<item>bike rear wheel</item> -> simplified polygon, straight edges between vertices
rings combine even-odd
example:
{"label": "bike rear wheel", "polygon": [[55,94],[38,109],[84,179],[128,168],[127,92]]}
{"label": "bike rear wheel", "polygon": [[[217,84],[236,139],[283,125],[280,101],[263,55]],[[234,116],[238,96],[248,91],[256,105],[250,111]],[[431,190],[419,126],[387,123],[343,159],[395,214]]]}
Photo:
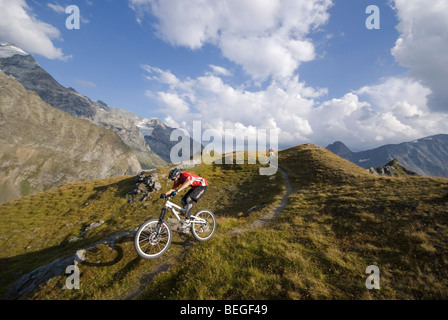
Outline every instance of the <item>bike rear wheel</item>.
{"label": "bike rear wheel", "polygon": [[154,259],[159,257],[167,251],[170,246],[172,239],[172,232],[168,224],[163,220],[160,224],[158,219],[152,219],[143,223],[139,228],[136,233],[134,240],[134,245],[135,249],[139,256],[145,259]]}
{"label": "bike rear wheel", "polygon": [[194,237],[199,241],[205,241],[211,238],[215,232],[216,228],[216,219],[214,215],[211,211],[206,209],[201,209],[197,213],[193,215],[197,218],[192,221],[191,231]]}

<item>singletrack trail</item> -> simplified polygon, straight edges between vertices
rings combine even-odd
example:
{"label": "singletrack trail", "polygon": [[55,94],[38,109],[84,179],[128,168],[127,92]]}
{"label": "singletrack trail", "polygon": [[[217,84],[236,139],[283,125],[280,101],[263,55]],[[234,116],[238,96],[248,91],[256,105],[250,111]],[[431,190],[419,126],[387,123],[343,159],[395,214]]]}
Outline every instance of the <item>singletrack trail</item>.
{"label": "singletrack trail", "polygon": [[242,233],[248,230],[258,228],[263,226],[269,222],[281,213],[287,205],[289,196],[292,192],[292,187],[287,173],[283,169],[279,168],[278,169],[282,175],[283,180],[286,187],[286,191],[280,202],[277,206],[266,213],[253,222],[247,227],[243,229],[237,229],[229,231],[229,234],[233,235]]}

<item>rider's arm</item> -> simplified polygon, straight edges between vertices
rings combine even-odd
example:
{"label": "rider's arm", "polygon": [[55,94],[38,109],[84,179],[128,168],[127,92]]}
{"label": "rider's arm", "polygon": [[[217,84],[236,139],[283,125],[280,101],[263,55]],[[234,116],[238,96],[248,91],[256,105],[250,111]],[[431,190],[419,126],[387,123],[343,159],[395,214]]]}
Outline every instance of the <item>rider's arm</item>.
{"label": "rider's arm", "polygon": [[[192,184],[192,180],[190,176],[182,185],[177,191],[179,192],[184,189],[191,185]],[[173,188],[171,189],[165,193],[166,196],[170,195],[170,194],[177,189]]]}
{"label": "rider's arm", "polygon": [[178,190],[178,192],[179,192],[184,189],[191,185],[192,183],[192,179],[193,178],[189,177],[187,179]]}
{"label": "rider's arm", "polygon": [[172,192],[176,190],[177,189],[171,189],[165,193],[166,196],[170,195]]}

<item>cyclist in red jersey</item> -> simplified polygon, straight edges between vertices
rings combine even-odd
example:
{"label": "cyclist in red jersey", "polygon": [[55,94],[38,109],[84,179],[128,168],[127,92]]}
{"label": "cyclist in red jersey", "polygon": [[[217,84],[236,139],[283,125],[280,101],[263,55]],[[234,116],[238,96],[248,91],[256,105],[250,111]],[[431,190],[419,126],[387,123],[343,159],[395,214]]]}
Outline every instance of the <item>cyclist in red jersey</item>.
{"label": "cyclist in red jersey", "polygon": [[193,202],[197,202],[205,193],[207,189],[208,184],[205,178],[196,175],[188,172],[182,172],[180,169],[176,168],[171,170],[169,174],[169,179],[171,179],[174,183],[171,189],[165,193],[160,194],[162,199],[170,195],[174,196],[180,191],[190,186],[191,188],[184,196],[181,200],[181,203],[186,210],[185,215],[187,223],[188,224],[192,208],[193,208]]}

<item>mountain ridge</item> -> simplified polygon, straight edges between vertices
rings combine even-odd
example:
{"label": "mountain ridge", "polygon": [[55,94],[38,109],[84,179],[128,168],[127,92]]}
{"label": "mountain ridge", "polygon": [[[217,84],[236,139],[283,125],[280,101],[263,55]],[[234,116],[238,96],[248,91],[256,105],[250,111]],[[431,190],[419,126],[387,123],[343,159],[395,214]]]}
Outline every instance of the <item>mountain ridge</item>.
{"label": "mountain ridge", "polygon": [[389,144],[365,151],[353,152],[342,142],[338,141],[327,146],[327,149],[361,167],[366,169],[380,167],[386,164],[396,158],[404,167],[422,176],[435,176],[448,177],[448,134],[437,134],[408,142],[404,142],[399,144]]}
{"label": "mountain ridge", "polygon": [[56,108],[64,111],[76,117],[86,119],[98,126],[102,128],[109,129],[117,133],[120,137],[135,153],[144,168],[150,168],[160,165],[166,164],[149,146],[141,135],[139,130],[131,119],[123,112],[115,108],[111,108],[102,101],[93,101],[79,93],[72,88],[66,88],[61,85],[46,71],[39,65],[32,55],[24,52],[17,52],[20,48],[12,50],[11,44],[1,43],[0,48],[0,52],[5,52],[0,57],[0,70],[13,77],[27,89],[35,92],[47,103]]}

